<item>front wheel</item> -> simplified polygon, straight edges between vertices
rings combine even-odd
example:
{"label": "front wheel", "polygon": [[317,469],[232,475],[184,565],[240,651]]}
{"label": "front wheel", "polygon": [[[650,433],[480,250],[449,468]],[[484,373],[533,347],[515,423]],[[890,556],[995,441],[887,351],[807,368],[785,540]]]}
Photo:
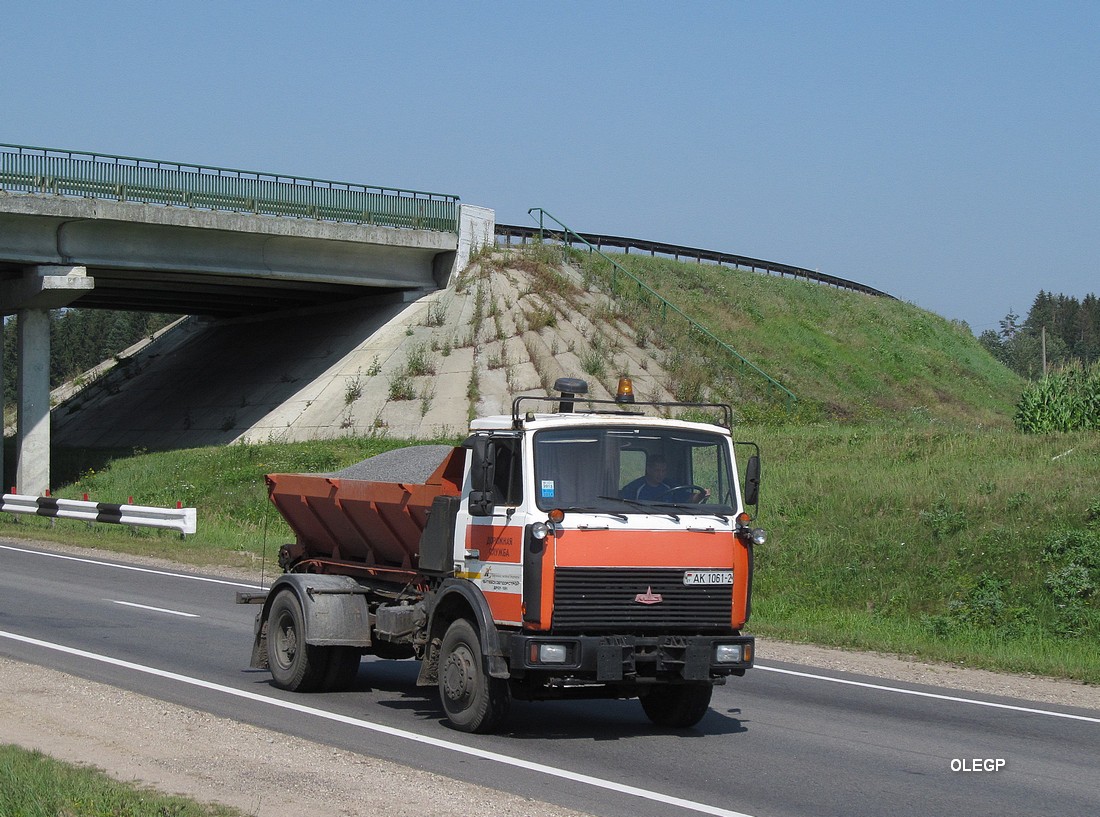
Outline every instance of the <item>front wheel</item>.
{"label": "front wheel", "polygon": [[472,733],[490,733],[505,717],[510,701],[507,681],[489,676],[477,631],[467,619],[457,619],[449,626],[442,641],[438,675],[438,685],[443,708],[451,725],[457,730]]}
{"label": "front wheel", "polygon": [[684,684],[655,687],[641,697],[640,701],[643,709],[652,722],[658,726],[674,728],[687,728],[695,725],[703,718],[709,709],[713,688],[712,684]]}

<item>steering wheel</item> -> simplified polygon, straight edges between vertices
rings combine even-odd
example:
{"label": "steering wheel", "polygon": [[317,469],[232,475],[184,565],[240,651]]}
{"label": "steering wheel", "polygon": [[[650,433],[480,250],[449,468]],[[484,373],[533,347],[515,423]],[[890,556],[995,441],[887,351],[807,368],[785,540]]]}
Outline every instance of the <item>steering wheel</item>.
{"label": "steering wheel", "polygon": [[689,498],[697,494],[701,498],[696,502],[701,503],[706,503],[709,498],[707,489],[701,486],[694,484],[685,484],[670,488],[658,498],[662,500],[679,491],[689,491]]}

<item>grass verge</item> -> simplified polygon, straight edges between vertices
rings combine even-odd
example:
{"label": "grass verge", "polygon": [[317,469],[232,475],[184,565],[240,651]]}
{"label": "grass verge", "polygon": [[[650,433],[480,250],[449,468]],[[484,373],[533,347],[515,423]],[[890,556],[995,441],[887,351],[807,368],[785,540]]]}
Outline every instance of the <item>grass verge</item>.
{"label": "grass verge", "polygon": [[897,653],[991,669],[1069,677],[1100,684],[1100,436],[1091,433],[1027,436],[1005,429],[960,429],[932,423],[924,427],[904,428],[832,425],[754,429],[766,455],[765,501],[760,517],[772,536],[757,553],[752,629],[789,639]]}
{"label": "grass verge", "polygon": [[66,764],[48,757],[39,752],[26,750],[10,745],[0,745],[0,814],[9,817],[144,817],[241,817],[245,812],[222,806],[201,804],[185,798],[163,795],[148,789],[116,781],[99,771],[91,768]]}

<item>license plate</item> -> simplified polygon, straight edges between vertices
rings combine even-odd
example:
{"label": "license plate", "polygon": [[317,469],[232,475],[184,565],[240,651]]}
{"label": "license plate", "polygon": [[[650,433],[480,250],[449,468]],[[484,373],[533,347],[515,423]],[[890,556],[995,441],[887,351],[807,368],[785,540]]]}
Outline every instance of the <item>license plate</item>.
{"label": "license plate", "polygon": [[683,584],[688,586],[697,585],[733,585],[733,571],[686,571],[683,578]]}

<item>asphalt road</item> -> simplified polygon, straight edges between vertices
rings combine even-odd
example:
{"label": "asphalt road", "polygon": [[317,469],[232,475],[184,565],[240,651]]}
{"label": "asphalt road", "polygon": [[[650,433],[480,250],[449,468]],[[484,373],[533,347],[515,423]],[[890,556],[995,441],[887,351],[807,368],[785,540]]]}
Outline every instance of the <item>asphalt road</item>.
{"label": "asphalt road", "polygon": [[274,689],[267,673],[248,669],[255,607],[234,605],[234,592],[247,586],[232,581],[49,552],[8,539],[0,543],[0,654],[270,729],[606,817],[672,817],[694,814],[812,817],[875,815],[1100,815],[1100,717],[1097,712],[959,692],[766,661],[745,676],[716,689],[711,713],[694,730],[662,731],[649,724],[636,701],[515,703],[503,734],[473,737],[446,728],[433,690],[415,687],[416,662],[363,661],[354,691],[304,696]]}

